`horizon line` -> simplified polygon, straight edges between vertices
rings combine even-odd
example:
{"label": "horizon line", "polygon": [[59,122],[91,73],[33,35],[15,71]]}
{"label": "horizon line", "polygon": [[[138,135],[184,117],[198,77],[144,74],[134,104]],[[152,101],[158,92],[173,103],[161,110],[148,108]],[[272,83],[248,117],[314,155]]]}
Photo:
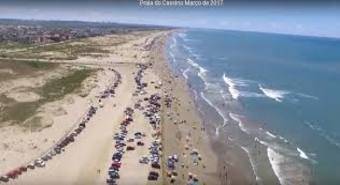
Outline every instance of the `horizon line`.
{"label": "horizon line", "polygon": [[10,20],[31,21],[52,21],[69,22],[73,22],[94,23],[114,24],[129,25],[150,26],[166,27],[170,28],[185,29],[204,29],[208,30],[225,31],[249,32],[253,33],[272,34],[280,35],[293,36],[309,37],[331,39],[336,39],[336,40],[340,39],[340,36],[327,36],[323,35],[303,34],[292,33],[276,32],[265,31],[253,30],[231,29],[223,28],[219,28],[199,27],[192,27],[188,26],[186,27],[180,26],[162,25],[143,23],[144,24],[139,23],[125,22],[103,21],[91,21],[76,19],[33,19],[35,18],[28,19],[22,18],[18,18],[0,17],[0,20]]}

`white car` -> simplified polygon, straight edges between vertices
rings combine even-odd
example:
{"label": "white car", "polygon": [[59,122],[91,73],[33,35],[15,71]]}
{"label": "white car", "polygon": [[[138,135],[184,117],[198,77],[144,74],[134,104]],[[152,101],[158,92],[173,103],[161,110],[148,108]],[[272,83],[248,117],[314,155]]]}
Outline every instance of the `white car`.
{"label": "white car", "polygon": [[45,162],[42,160],[36,160],[34,163],[36,167],[40,167],[41,168],[46,166]]}

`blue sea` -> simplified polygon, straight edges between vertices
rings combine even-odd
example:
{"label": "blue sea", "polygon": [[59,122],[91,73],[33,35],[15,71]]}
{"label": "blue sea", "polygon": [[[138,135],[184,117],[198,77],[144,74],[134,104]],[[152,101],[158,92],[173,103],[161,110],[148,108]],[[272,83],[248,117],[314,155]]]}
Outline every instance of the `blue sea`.
{"label": "blue sea", "polygon": [[187,81],[203,118],[207,124],[211,124],[215,129],[214,135],[236,144],[248,155],[254,175],[258,184],[307,184],[340,185],[340,39],[299,36],[250,32],[191,29],[174,33],[168,42],[168,60],[175,72]]}

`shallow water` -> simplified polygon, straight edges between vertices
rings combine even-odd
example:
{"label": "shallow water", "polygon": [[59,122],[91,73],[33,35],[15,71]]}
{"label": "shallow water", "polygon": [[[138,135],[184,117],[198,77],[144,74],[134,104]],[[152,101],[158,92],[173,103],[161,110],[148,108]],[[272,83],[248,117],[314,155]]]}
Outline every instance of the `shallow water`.
{"label": "shallow water", "polygon": [[[340,40],[334,39],[245,32],[206,30],[190,30],[183,32],[177,33],[169,40],[168,57],[173,68],[186,79],[193,91],[205,119],[216,125],[216,135],[227,133],[243,149],[248,153],[259,184],[271,184],[274,177],[282,184],[306,184],[310,183],[323,184],[340,184],[340,178],[338,174],[340,170],[340,116],[339,112],[340,100],[338,96],[340,92]],[[260,150],[259,144],[266,149]],[[271,165],[271,169],[267,169],[267,164]],[[236,129],[230,125],[238,125]]]}

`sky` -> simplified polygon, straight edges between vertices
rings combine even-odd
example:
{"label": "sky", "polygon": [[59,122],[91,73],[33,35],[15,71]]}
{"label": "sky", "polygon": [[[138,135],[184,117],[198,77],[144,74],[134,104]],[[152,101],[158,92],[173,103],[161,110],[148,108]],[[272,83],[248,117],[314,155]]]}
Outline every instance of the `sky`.
{"label": "sky", "polygon": [[147,24],[202,28],[210,28],[232,30],[254,31],[278,33],[331,37],[336,37],[340,38],[340,3],[337,1],[316,1],[318,0],[304,1],[252,1],[250,3],[246,1],[230,1],[224,0],[223,6],[213,7],[153,6],[141,6],[139,0],[128,1],[110,0],[81,0],[74,1],[58,0],[0,0],[0,18],[28,19],[49,20],[71,20],[92,21],[107,22],[130,23]]}

